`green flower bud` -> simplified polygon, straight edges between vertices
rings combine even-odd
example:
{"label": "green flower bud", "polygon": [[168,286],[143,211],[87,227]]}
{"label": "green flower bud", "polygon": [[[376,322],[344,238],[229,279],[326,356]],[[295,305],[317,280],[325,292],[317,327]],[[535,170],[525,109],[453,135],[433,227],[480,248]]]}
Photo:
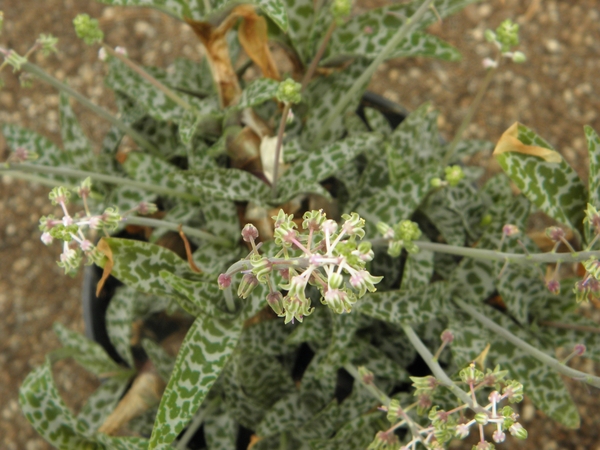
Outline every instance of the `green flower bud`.
{"label": "green flower bud", "polygon": [[438,188],[442,186],[443,185],[443,181],[439,177],[435,177],[430,181],[430,185],[435,188]]}
{"label": "green flower bud", "polygon": [[282,102],[287,103],[296,104],[301,102],[302,98],[301,94],[302,84],[295,82],[293,79],[289,78],[284,81],[280,83],[276,95],[277,99]]}
{"label": "green flower bud", "polygon": [[342,286],[343,280],[343,275],[338,273],[333,273],[329,276],[328,280],[329,288],[332,289],[338,289]]}
{"label": "green flower bud", "polygon": [[517,403],[523,401],[523,385],[515,380],[510,380],[504,388],[502,392],[504,395],[508,394],[507,397],[510,403]]}
{"label": "green flower bud", "polygon": [[421,236],[421,232],[417,223],[413,222],[409,220],[403,220],[398,224],[394,227],[395,237],[404,241],[412,241],[417,239]]}
{"label": "green flower bud", "polygon": [[489,419],[489,417],[487,413],[481,412],[476,414],[475,413],[474,419],[477,423],[481,425],[485,425],[488,423]]}
{"label": "green flower bud", "polygon": [[459,376],[464,383],[469,384],[473,384],[473,385],[477,384],[483,380],[484,376],[483,372],[477,369],[472,362],[469,367],[463,369],[459,372]]}
{"label": "green flower bud", "polygon": [[392,424],[395,424],[397,421],[399,417],[400,419],[402,412],[402,408],[398,399],[392,399],[391,400],[388,406],[387,416],[387,420]]}
{"label": "green flower bud", "polygon": [[415,254],[419,253],[420,250],[418,246],[412,242],[406,242],[404,246],[404,247],[409,254]]}
{"label": "green flower bud", "polygon": [[461,167],[457,165],[445,167],[445,173],[446,179],[448,183],[452,188],[458,185],[460,181],[464,178],[464,173]]}
{"label": "green flower bud", "polygon": [[66,226],[62,224],[58,224],[53,227],[49,230],[49,234],[55,239],[58,239],[66,242],[70,242],[73,238],[72,236],[77,234],[78,230],[79,230],[78,226],[74,224]]}
{"label": "green flower bud", "polygon": [[315,231],[319,230],[321,226],[326,219],[326,215],[324,214],[322,210],[314,210],[310,211],[304,212],[302,225],[303,229]]}
{"label": "green flower bud", "polygon": [[119,213],[118,208],[114,207],[107,207],[101,217],[102,227],[107,231],[113,231],[117,229],[119,224],[123,217]]}
{"label": "green flower bud", "polygon": [[246,273],[243,277],[238,288],[237,294],[239,298],[246,299],[258,284],[258,281],[255,275],[250,273]]}
{"label": "green flower bud", "polygon": [[522,52],[518,51],[514,51],[512,57],[513,62],[518,63],[523,63],[527,60],[526,55]]}
{"label": "green flower bud", "polygon": [[489,226],[492,222],[493,218],[491,214],[486,214],[481,218],[480,222],[480,226],[485,227]]}
{"label": "green flower bud", "polygon": [[523,440],[527,438],[528,436],[527,430],[520,424],[515,422],[509,429],[510,434],[518,439]]}
{"label": "green flower bud", "polygon": [[496,40],[501,46],[501,51],[504,53],[510,51],[511,48],[519,45],[519,39],[518,35],[519,29],[519,25],[515,23],[511,20],[507,19],[500,24],[496,30]]}
{"label": "green flower bud", "polygon": [[379,222],[376,226],[377,231],[385,238],[388,239],[392,239],[394,236],[393,228],[387,224],[383,222]]}
{"label": "green flower bud", "polygon": [[343,24],[345,20],[349,15],[351,11],[352,5],[351,0],[333,0],[333,1],[330,7],[331,12],[337,25]]}
{"label": "green flower bud", "polygon": [[72,274],[78,269],[80,265],[82,260],[82,256],[80,250],[67,249],[60,255],[60,259],[57,263],[59,267],[63,268],[65,270],[65,274]]}
{"label": "green flower bud", "polygon": [[99,27],[98,19],[93,19],[87,14],[79,14],[74,18],[73,23],[77,36],[82,39],[87,45],[91,45],[97,42],[101,42],[104,38],[104,34]]}
{"label": "green flower bud", "polygon": [[269,279],[269,276],[272,271],[272,264],[266,256],[256,255],[255,253],[250,259],[252,266],[252,272],[260,283],[267,283]]}
{"label": "green flower bud", "polygon": [[280,291],[275,291],[268,294],[266,299],[269,305],[278,316],[283,316],[284,314],[283,301],[283,297]]}

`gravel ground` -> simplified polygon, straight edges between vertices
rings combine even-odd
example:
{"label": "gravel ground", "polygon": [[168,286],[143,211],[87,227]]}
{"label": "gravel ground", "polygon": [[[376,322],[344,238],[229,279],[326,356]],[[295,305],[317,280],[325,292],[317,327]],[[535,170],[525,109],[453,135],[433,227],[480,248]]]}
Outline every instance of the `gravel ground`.
{"label": "gravel ground", "polygon": [[[371,84],[374,91],[411,109],[429,100],[441,111],[439,124],[447,138],[451,138],[483,78],[482,58],[492,55],[483,37],[485,28],[494,28],[505,18],[517,19],[522,25],[522,49],[530,60],[524,65],[506,64],[495,78],[466,136],[494,140],[516,120],[526,123],[551,143],[585,176],[587,159],[582,126],[588,123],[600,131],[600,3],[596,0],[559,1],[497,0],[469,7],[461,13],[431,27],[432,31],[461,49],[465,58],[458,64],[415,58],[385,63]],[[17,388],[28,372],[42,362],[45,354],[59,346],[51,327],[55,320],[77,331],[83,332],[80,302],[81,277],[66,278],[54,262],[60,249],[41,245],[37,223],[39,216],[53,212],[45,188],[5,177],[0,184],[0,397],[0,449],[29,450],[50,448],[32,429],[20,413],[17,402]],[[196,58],[200,51],[197,41],[187,27],[153,11],[104,7],[91,1],[45,0],[41,10],[39,0],[2,0],[0,6],[5,12],[5,27],[0,43],[23,54],[40,32],[51,33],[59,38],[60,54],[45,59],[35,55],[35,62],[103,106],[114,110],[112,98],[102,86],[104,70],[95,53],[75,38],[70,22],[77,13],[84,12],[100,19],[110,45],[125,45],[131,58],[144,64],[166,65],[179,56]],[[508,442],[503,448],[600,450],[600,409],[597,403],[598,391],[576,383],[568,382],[582,416],[582,429],[566,430],[546,419],[526,402],[522,412],[530,437],[526,442]],[[34,129],[59,144],[57,105],[59,96],[50,88],[37,82],[32,89],[21,89],[15,77],[5,70],[6,87],[0,91],[0,122],[15,123]],[[94,378],[70,364],[56,364],[55,376],[70,405],[77,410],[96,385]],[[92,142],[99,142],[108,125],[76,105],[80,119]],[[579,369],[599,373],[600,367],[582,360],[573,362]],[[485,158],[478,162],[493,171],[498,170],[493,161]],[[0,161],[6,157],[4,141],[0,135]],[[454,448],[470,448],[464,442]],[[379,2],[367,0],[369,6]]]}

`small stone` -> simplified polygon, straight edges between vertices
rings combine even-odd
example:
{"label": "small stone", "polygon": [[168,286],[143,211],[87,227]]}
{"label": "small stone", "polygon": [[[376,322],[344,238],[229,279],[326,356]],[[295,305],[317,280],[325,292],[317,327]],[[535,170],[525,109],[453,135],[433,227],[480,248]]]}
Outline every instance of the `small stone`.
{"label": "small stone", "polygon": [[17,230],[17,229],[16,225],[11,223],[6,226],[5,232],[7,236],[12,236],[16,234]]}
{"label": "small stone", "polygon": [[545,46],[547,50],[551,53],[556,53],[560,51],[561,47],[560,43],[555,39],[549,39],[545,41]]}

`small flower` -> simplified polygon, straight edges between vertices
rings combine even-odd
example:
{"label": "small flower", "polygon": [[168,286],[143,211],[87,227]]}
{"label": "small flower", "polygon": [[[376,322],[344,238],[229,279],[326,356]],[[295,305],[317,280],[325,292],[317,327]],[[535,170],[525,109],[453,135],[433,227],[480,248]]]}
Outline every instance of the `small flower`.
{"label": "small flower", "polygon": [[53,240],[53,238],[49,232],[43,232],[41,236],[41,241],[46,245],[48,245],[52,244]]}
{"label": "small flower", "polygon": [[492,436],[493,440],[497,443],[501,443],[505,441],[506,436],[504,432],[500,429],[496,429],[498,430],[495,430]]}
{"label": "small flower", "polygon": [[93,250],[94,248],[94,246],[91,241],[90,241],[86,239],[82,241],[81,240],[80,246],[81,250],[86,253],[87,253]]}
{"label": "small flower", "polygon": [[374,374],[369,369],[364,366],[359,366],[358,369],[359,375],[362,382],[366,385],[368,385],[373,384],[374,380]]}
{"label": "small flower", "polygon": [[252,242],[256,239],[258,238],[259,234],[257,229],[254,225],[249,223],[245,225],[241,232],[242,237],[245,242]]}
{"label": "small flower", "polygon": [[560,293],[560,283],[558,280],[552,279],[547,281],[546,282],[546,286],[549,292],[555,295],[561,294]]}
{"label": "small flower", "polygon": [[4,53],[5,63],[12,67],[14,72],[20,71],[23,64],[27,63],[27,58],[23,57],[13,50],[9,50],[5,55]]}
{"label": "small flower", "polygon": [[267,257],[254,254],[250,259],[252,266],[252,272],[257,278],[260,283],[267,283],[270,275],[272,271],[272,264]]}
{"label": "small flower", "polygon": [[159,210],[158,209],[157,205],[155,203],[147,202],[140,202],[137,207],[137,210],[139,214],[144,215],[150,215],[155,213]]}
{"label": "small flower", "polygon": [[321,210],[316,211],[316,210],[304,212],[302,225],[303,229],[310,230],[314,232],[319,230],[321,226],[326,219],[325,213]]}
{"label": "small flower", "polygon": [[409,220],[404,220],[398,223],[394,228],[395,237],[404,241],[412,241],[417,239],[421,236],[421,232],[417,223]]}
{"label": "small flower", "polygon": [[114,207],[110,207],[105,209],[105,210],[101,217],[101,224],[104,229],[108,231],[112,231],[116,230],[118,226],[122,219],[122,216],[118,213],[118,208]]}
{"label": "small flower", "polygon": [[486,425],[489,421],[489,416],[487,413],[481,412],[476,414],[475,413],[474,419],[478,424],[482,425]]}
{"label": "small flower", "polygon": [[377,290],[374,285],[380,282],[383,278],[383,276],[376,277],[372,275],[366,270],[359,270],[352,275],[350,279],[350,283],[353,287],[359,291],[358,296],[359,298],[365,295],[366,291],[373,292]]}
{"label": "small flower", "polygon": [[454,339],[454,335],[452,331],[447,329],[441,335],[441,339],[444,343],[448,344],[452,343]]}
{"label": "small flower", "polygon": [[559,242],[565,239],[566,234],[564,230],[562,228],[555,226],[550,227],[546,228],[545,232],[546,236],[552,240],[554,243]]}
{"label": "small flower", "polygon": [[54,206],[61,204],[66,205],[68,204],[71,193],[68,189],[62,186],[59,186],[52,189],[49,194],[49,199]]}
{"label": "small flower", "polygon": [[104,47],[101,47],[98,52],[98,59],[103,62],[107,60],[108,56],[106,51]]}
{"label": "small flower", "polygon": [[226,273],[223,273],[218,276],[218,283],[219,289],[223,290],[227,288],[231,285],[232,279],[230,275]]}
{"label": "small flower", "polygon": [[40,34],[39,38],[37,39],[37,43],[41,46],[42,52],[46,57],[51,53],[56,53],[57,51],[56,46],[58,42],[58,38],[57,38],[50,34]]}
{"label": "small flower", "polygon": [[365,224],[365,220],[361,218],[357,213],[354,212],[349,215],[347,214],[343,214],[342,217],[345,221],[342,227],[343,232],[350,236],[357,236],[361,239],[364,238],[365,233],[364,228]]}
{"label": "small flower", "polygon": [[576,356],[580,356],[584,354],[586,350],[586,346],[583,344],[576,344],[574,347],[573,352]]}
{"label": "small flower", "polygon": [[457,438],[462,439],[466,438],[469,435],[470,429],[465,423],[461,423],[463,424],[459,424],[456,426],[455,435]]}
{"label": "small flower", "polygon": [[515,225],[511,224],[505,224],[503,227],[502,231],[504,235],[508,237],[516,235],[520,232],[519,228]]}
{"label": "small flower", "polygon": [[90,18],[89,14],[79,14],[74,18],[73,23],[76,33],[78,37],[84,40],[87,45],[91,45],[97,42],[101,42],[104,37],[103,32],[100,30],[98,20]]}
{"label": "small flower", "polygon": [[79,267],[82,260],[81,254],[77,251],[73,249],[67,247],[60,256],[58,263],[59,267],[63,268],[67,274],[75,271]]}
{"label": "small flower", "polygon": [[593,257],[590,257],[590,258],[582,263],[587,272],[597,280],[600,280],[600,261]]}
{"label": "small flower", "polygon": [[125,47],[119,46],[115,47],[115,53],[125,56],[129,55]]}
{"label": "small flower", "polygon": [[88,198],[91,191],[92,184],[91,179],[92,178],[88,177],[78,186],[77,190],[77,194],[78,194],[80,198]]}
{"label": "small flower", "polygon": [[284,103],[296,104],[301,102],[302,98],[301,91],[303,86],[290,78],[289,78],[284,81],[280,83],[277,91],[276,96],[278,100]]}
{"label": "small flower", "polygon": [[596,234],[600,233],[600,215],[596,209],[593,205],[588,203],[586,211],[586,217],[584,218],[584,222],[589,224],[593,227]]}
{"label": "small flower", "polygon": [[496,447],[492,444],[486,441],[480,441],[477,445],[473,446],[472,450],[494,450],[495,448]]}
{"label": "small flower", "polygon": [[523,401],[523,385],[515,380],[510,380],[504,388],[502,392],[508,399],[510,403],[517,403]]}
{"label": "small flower", "polygon": [[403,410],[398,399],[391,399],[391,400],[388,406],[387,414],[387,418],[390,423],[395,424],[397,421],[402,415]]}
{"label": "small flower", "polygon": [[487,57],[483,59],[482,64],[485,69],[487,69],[496,68],[498,65],[498,63],[494,60],[491,58]]}

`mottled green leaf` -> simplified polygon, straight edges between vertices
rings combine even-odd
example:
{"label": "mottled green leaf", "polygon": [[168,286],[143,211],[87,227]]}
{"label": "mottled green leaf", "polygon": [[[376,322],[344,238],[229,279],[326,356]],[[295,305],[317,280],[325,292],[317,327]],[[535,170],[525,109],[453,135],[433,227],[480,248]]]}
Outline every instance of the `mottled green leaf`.
{"label": "mottled green leaf", "polygon": [[441,307],[443,300],[449,296],[449,285],[445,282],[436,282],[417,289],[406,291],[398,291],[378,292],[365,295],[357,305],[357,310],[362,313],[386,322],[401,324],[416,324],[430,321],[443,314]]}
{"label": "mottled green leaf", "polygon": [[186,183],[189,188],[194,193],[201,197],[206,196],[210,198],[231,200],[238,201],[252,201],[260,205],[265,204],[270,195],[270,190],[267,184],[248,172],[237,169],[215,168],[214,169],[199,171],[189,171],[185,174],[176,176],[174,181]]}
{"label": "mottled green leaf", "polygon": [[382,412],[374,412],[359,417],[352,420],[339,429],[333,438],[325,440],[316,440],[310,443],[314,450],[346,450],[350,441],[354,448],[366,448],[380,429],[381,420],[384,418]]}
{"label": "mottled green leaf", "polygon": [[255,106],[270,100],[274,98],[280,83],[275,80],[267,78],[260,78],[253,81],[243,90],[241,98],[239,102],[233,109],[242,109]]}
{"label": "mottled green leaf", "polygon": [[61,92],[59,99],[60,127],[64,151],[65,151],[72,167],[87,170],[91,170],[95,156],[88,140],[80,126],[74,112],[71,107],[69,102],[70,98],[66,93]]}
{"label": "mottled green leaf", "polygon": [[[549,162],[539,157],[517,152],[504,152],[494,155],[503,169],[527,198],[539,208],[551,217],[575,230],[581,231],[587,195],[585,187],[577,174],[558,153],[554,155],[560,158],[560,162]],[[553,150],[549,144],[528,128],[519,123],[517,139],[524,144],[531,145]]]}
{"label": "mottled green leaf", "polygon": [[195,413],[219,375],[235,346],[241,331],[241,321],[224,321],[212,318],[205,318],[201,316],[194,323],[188,332],[177,357],[174,370],[162,398],[157,415],[154,429],[150,441],[150,450],[173,442]]}
{"label": "mottled green leaf", "polygon": [[341,72],[337,72],[326,77],[319,77],[308,85],[303,95],[303,103],[307,104],[309,108],[306,118],[305,128],[301,138],[303,146],[317,152],[320,148],[315,145],[334,142],[345,133],[344,116],[348,113],[353,114],[358,106],[363,93],[367,86],[367,83],[359,89],[355,96],[339,114],[335,116],[333,121],[323,133],[319,143],[316,142],[316,137],[321,134],[321,130],[326,124],[334,108],[347,93],[356,80],[368,67],[369,62],[363,58],[357,58],[353,63]]}
{"label": "mottled green leaf", "polygon": [[59,323],[55,322],[53,328],[63,346],[74,351],[70,355],[82,366],[87,370],[99,376],[112,376],[120,374],[126,376],[130,371],[126,371],[113,360],[99,344],[75,332],[69,330]]}
{"label": "mottled green leaf", "polygon": [[[434,267],[433,262],[434,256],[434,252],[424,250],[420,250],[417,254],[408,254],[407,257],[402,274],[401,290],[410,290],[419,288],[428,285],[433,275]],[[423,240],[425,236],[420,239]]]}
{"label": "mottled green leaf", "polygon": [[111,274],[128,286],[132,287],[142,292],[172,297],[179,295],[176,290],[166,283],[160,275],[160,271],[166,271],[186,279],[204,279],[204,277],[192,271],[187,263],[171,250],[146,242],[115,238],[104,238],[112,252],[114,263]]}
{"label": "mottled green leaf", "polygon": [[492,142],[485,140],[472,139],[470,140],[461,140],[456,146],[453,154],[452,161],[458,161],[463,158],[467,158],[477,153],[482,152],[490,152],[494,149],[494,145]]}
{"label": "mottled green leaf", "polygon": [[44,439],[57,448],[96,448],[90,440],[76,432],[77,422],[75,418],[62,400],[56,387],[52,376],[50,362],[48,358],[43,365],[33,370],[25,379],[19,390],[19,402],[22,412],[35,429]]}
{"label": "mottled green leaf", "polygon": [[[276,319],[272,320],[265,320],[251,326],[245,328],[240,337],[239,350],[243,352],[260,354],[265,355],[280,355],[294,351],[296,346],[289,344],[287,340],[291,335],[293,328],[286,325],[280,320]],[[303,327],[296,327],[297,330]]]}
{"label": "mottled green leaf", "polygon": [[379,140],[377,135],[370,133],[362,135],[355,135],[334,143],[326,145],[317,152],[308,153],[299,158],[282,176],[278,183],[280,187],[279,196],[277,203],[283,203],[302,192],[307,180],[319,182],[324,180],[337,172],[360,153],[370,150],[378,144]]}
{"label": "mottled green leaf", "polygon": [[364,112],[369,126],[372,130],[382,134],[382,135],[386,136],[392,132],[392,129],[386,117],[383,113],[376,109],[368,107],[364,107]]}
{"label": "mottled green leaf", "polygon": [[156,369],[161,378],[166,382],[168,382],[175,364],[175,358],[168,354],[165,349],[155,342],[149,339],[142,339],[142,345],[146,353]]}
{"label": "mottled green leaf", "polygon": [[508,265],[502,272],[499,279],[497,279],[497,288],[511,316],[521,324],[526,325],[528,322],[528,312],[529,306],[538,302],[542,302],[547,295],[548,291],[545,283],[541,276],[538,268],[530,266],[523,267],[521,266]]}
{"label": "mottled green leaf", "polygon": [[392,183],[401,182],[402,178],[416,170],[439,159],[442,155],[440,138],[437,123],[438,111],[432,111],[429,104],[425,103],[405,118],[397,128],[392,132],[386,147],[389,172]]}
{"label": "mottled green leaf", "polygon": [[139,437],[125,436],[113,437],[115,436],[109,436],[105,434],[98,434],[97,436],[98,442],[106,446],[106,449],[115,450],[146,450],[149,443],[147,439]]}
{"label": "mottled green leaf", "polygon": [[132,179],[141,182],[172,189],[180,189],[181,187],[169,175],[174,174],[181,172],[177,167],[165,161],[154,156],[138,152],[130,152],[123,164],[123,168]]}
{"label": "mottled green leaf", "polygon": [[282,31],[287,32],[288,30],[288,18],[285,1],[283,0],[255,0],[256,4],[260,7],[262,11],[272,19],[279,27]]}
{"label": "mottled green leaf", "polygon": [[[35,164],[56,167],[67,167],[71,166],[71,162],[67,154],[45,137],[24,128],[15,125],[4,123],[2,126],[2,132],[9,148],[15,151],[22,146],[29,152],[37,153],[38,158],[30,163]],[[39,176],[65,183],[69,181],[74,184],[82,180],[76,180],[57,175],[53,175],[39,174]]]}
{"label": "mottled green leaf", "polygon": [[99,427],[103,424],[106,418],[111,414],[129,385],[130,380],[126,378],[113,378],[103,381],[96,391],[90,396],[77,417],[77,430],[78,432],[90,437],[94,435]]}
{"label": "mottled green leaf", "polygon": [[238,427],[237,423],[227,411],[221,409],[212,412],[206,419],[204,423],[204,435],[208,446],[208,450],[227,450],[236,449],[236,446]]}
{"label": "mottled green leaf", "polygon": [[[589,156],[588,202],[593,206],[600,211],[600,138],[595,130],[591,126],[586,126],[584,129],[586,137]],[[593,229],[590,225],[584,227],[586,241],[591,241],[595,235]]]}
{"label": "mottled green leaf", "polygon": [[293,45],[300,58],[305,63],[310,61],[309,50],[310,36],[315,18],[315,14],[314,5],[312,0],[282,0],[286,8],[289,25],[288,30],[288,34]]}

